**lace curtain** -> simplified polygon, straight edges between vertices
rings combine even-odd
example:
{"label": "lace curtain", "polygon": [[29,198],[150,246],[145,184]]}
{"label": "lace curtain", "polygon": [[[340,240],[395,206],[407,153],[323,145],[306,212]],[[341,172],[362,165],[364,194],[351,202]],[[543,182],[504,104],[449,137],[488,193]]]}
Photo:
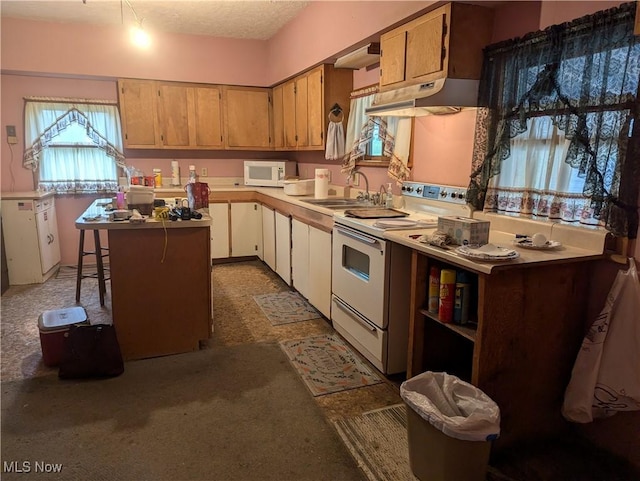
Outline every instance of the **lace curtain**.
{"label": "lace curtain", "polygon": [[372,139],[377,126],[379,135],[383,142],[382,156],[393,158],[395,149],[401,146],[396,146],[396,138],[398,127],[398,118],[392,117],[369,117],[365,112],[372,104],[377,87],[371,87],[352,93],[350,104],[350,112],[347,124],[346,139],[345,145],[348,150],[344,157],[341,172],[349,176],[356,169],[356,162],[364,159],[367,151],[367,146]]}
{"label": "lace curtain", "polygon": [[[637,120],[640,110],[638,92],[640,72],[640,38],[633,35],[635,3],[628,3],[617,7],[486,48],[480,88],[471,179],[467,196],[469,202],[477,209],[496,210],[510,201],[513,211],[543,215],[573,222],[599,222],[616,235],[636,238],[638,225],[638,186],[640,179],[640,127]],[[504,161],[512,156],[516,137],[536,129],[534,119],[539,119],[542,126],[545,117],[566,140],[561,147],[564,162],[575,171],[582,184],[581,192],[571,192],[557,184],[540,188],[530,185],[505,187],[506,182],[494,179],[509,165]],[[552,176],[559,174],[552,169],[559,151],[547,148],[545,153],[531,158],[548,165]]]}
{"label": "lace curtain", "polygon": [[[124,167],[124,160],[121,130],[117,106],[113,103],[64,99],[29,98],[25,104],[25,150],[23,158],[23,167],[39,172],[39,190],[63,193],[96,192],[113,192],[117,190],[117,167]],[[64,144],[56,145],[60,135],[74,124],[81,126],[92,145]]]}

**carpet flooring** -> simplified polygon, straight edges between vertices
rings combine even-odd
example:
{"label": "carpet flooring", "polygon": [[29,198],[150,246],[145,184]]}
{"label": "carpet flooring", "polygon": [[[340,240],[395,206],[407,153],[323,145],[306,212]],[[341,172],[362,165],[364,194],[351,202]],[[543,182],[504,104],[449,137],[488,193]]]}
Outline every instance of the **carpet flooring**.
{"label": "carpet flooring", "polygon": [[319,396],[381,383],[383,379],[357,357],[350,347],[336,335],[322,335],[304,339],[284,341],[280,343],[291,362],[313,395]]}
{"label": "carpet flooring", "polygon": [[[52,375],[2,383],[2,440],[3,480],[33,479],[37,461],[61,466],[61,473],[41,473],[36,479],[77,480],[259,480],[360,480],[365,479],[332,426],[327,420],[276,343],[260,343],[204,350],[185,354],[128,362],[124,374],[117,378],[87,381],[62,381]],[[31,475],[8,471],[6,462],[30,463]]]}

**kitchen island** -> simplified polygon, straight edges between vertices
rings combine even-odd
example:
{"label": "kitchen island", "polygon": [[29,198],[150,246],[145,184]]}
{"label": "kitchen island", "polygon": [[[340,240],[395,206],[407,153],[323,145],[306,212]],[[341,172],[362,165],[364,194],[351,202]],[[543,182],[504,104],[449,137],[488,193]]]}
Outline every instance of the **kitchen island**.
{"label": "kitchen island", "polygon": [[202,219],[183,221],[158,220],[147,217],[144,223],[133,223],[129,221],[110,221],[105,207],[110,203],[110,199],[98,199],[75,221],[76,228],[87,230],[107,230],[113,320],[124,359],[131,360],[186,352],[198,350],[203,342],[207,342],[212,333],[211,263],[210,255],[210,217],[205,215]]}

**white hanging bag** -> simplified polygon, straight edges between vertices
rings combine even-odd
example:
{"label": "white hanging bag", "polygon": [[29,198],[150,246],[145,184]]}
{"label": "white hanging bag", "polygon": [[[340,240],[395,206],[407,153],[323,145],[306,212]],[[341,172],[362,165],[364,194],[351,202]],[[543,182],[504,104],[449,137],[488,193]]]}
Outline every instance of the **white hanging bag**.
{"label": "white hanging bag", "polygon": [[640,283],[634,259],[629,259],[630,267],[627,271],[619,271],[610,290],[604,307],[586,334],[575,362],[570,381],[565,392],[562,414],[569,421],[587,423],[596,418],[608,417],[619,411],[627,411],[640,410]]}

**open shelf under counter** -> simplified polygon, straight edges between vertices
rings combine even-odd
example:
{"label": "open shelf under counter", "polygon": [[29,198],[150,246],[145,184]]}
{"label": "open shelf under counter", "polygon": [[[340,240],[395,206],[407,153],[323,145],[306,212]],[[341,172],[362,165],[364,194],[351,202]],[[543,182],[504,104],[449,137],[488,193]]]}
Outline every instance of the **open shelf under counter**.
{"label": "open shelf under counter", "polygon": [[471,325],[461,325],[459,324],[442,322],[437,315],[428,311],[427,309],[422,308],[418,311],[426,317],[444,326],[452,331],[473,342],[475,342],[476,338],[477,330],[475,323],[468,323]]}

